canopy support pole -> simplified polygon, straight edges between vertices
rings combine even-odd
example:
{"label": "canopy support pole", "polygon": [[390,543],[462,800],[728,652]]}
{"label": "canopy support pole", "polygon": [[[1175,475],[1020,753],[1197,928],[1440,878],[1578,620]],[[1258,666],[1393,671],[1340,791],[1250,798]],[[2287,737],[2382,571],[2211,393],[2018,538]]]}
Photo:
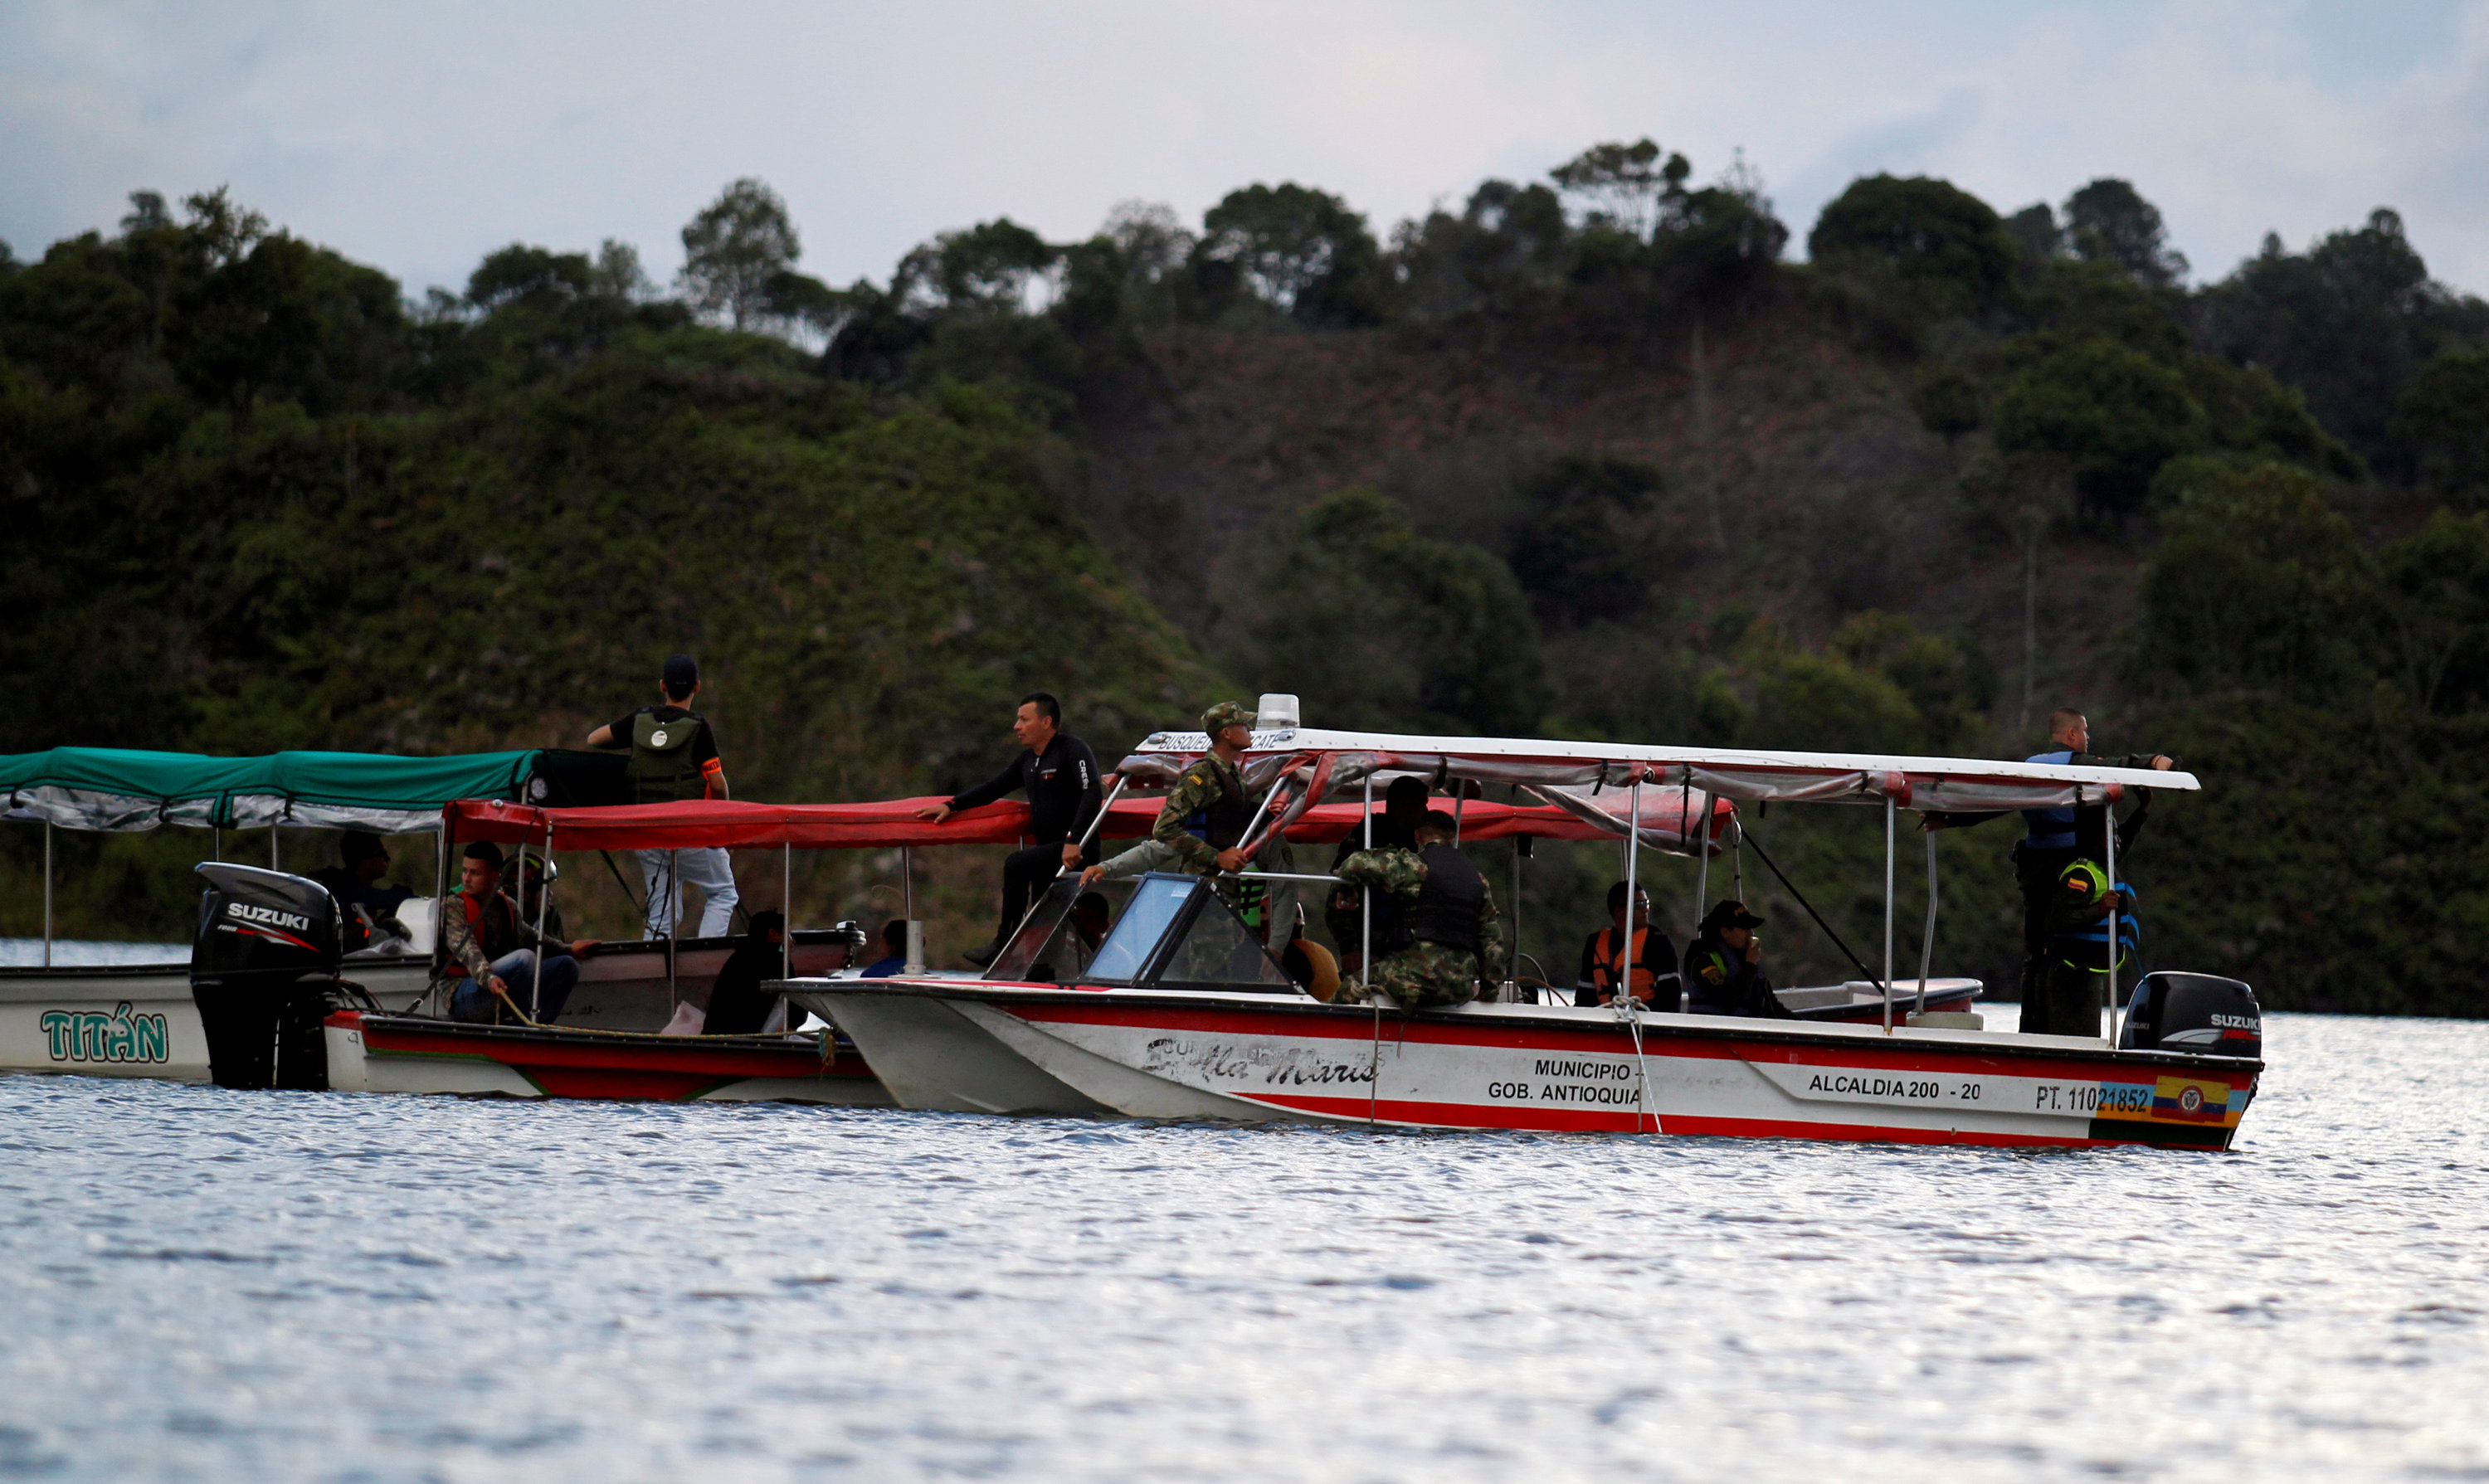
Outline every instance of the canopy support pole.
{"label": "canopy support pole", "polygon": [[1939,897],[1935,833],[1923,830],[1926,851],[1928,900],[1915,1013],[1923,1014],[1926,1011],[1928,981],[1931,969],[1932,948],[1937,920]]}
{"label": "canopy support pole", "polygon": [[669,920],[667,931],[667,960],[670,1001],[670,1017],[679,1007],[676,944],[681,904],[677,875],[678,864],[678,849],[669,849],[665,887]]}
{"label": "canopy support pole", "polygon": [[782,980],[791,980],[791,950],[793,929],[791,918],[791,840],[785,843],[783,852],[782,886]]}
{"label": "canopy support pole", "polygon": [[54,826],[48,819],[44,822],[43,887],[43,964],[47,970],[52,964],[53,918]]}
{"label": "canopy support pole", "polygon": [[[1643,791],[1639,766],[1629,785],[1633,791],[1627,845],[1625,914],[1616,947],[1619,964],[1613,1003],[1631,1032],[1637,1079],[1637,1104],[1630,1129],[1639,1134],[1644,1113],[1650,1114],[1654,1132],[1658,1131],[1658,1119],[1650,1099],[1646,1060],[1642,1043],[1641,1009],[1631,991],[1632,976],[1640,956],[1633,948],[1632,922],[1638,898],[1637,872],[1640,840],[1640,821]],[[1684,788],[1680,788],[1680,840],[1683,836]],[[1680,1005],[1686,1004],[1681,992]]]}
{"label": "canopy support pole", "polygon": [[1893,795],[1888,791],[1884,796],[1884,842],[1883,886],[1884,890],[1882,1015],[1883,1028],[1888,1035],[1892,1028],[1893,1007],[1892,972],[1894,947],[1894,905],[1897,806]]}
{"label": "canopy support pole", "polygon": [[212,829],[212,851],[215,861],[221,863],[222,858],[221,840],[222,833],[221,826],[217,825]]}
{"label": "canopy support pole", "polygon": [[1745,833],[1741,813],[1733,819],[1734,828],[1732,836],[1732,878],[1734,898],[1742,903],[1746,899],[1742,882],[1742,845]]}
{"label": "canopy support pole", "polygon": [[2107,985],[2107,1009],[2106,1039],[2111,1049],[2117,1046],[2119,1027],[2118,983],[2119,938],[2116,853],[2118,822],[2113,795],[2104,800],[2104,868],[2108,885],[2106,926]]}
{"label": "canopy support pole", "polygon": [[279,826],[272,822],[270,827],[271,831],[270,843],[270,860],[271,870],[282,870],[280,855]]}
{"label": "canopy support pole", "polygon": [[911,922],[917,921],[913,903],[912,847],[902,844],[900,848],[902,876],[902,909],[904,920]]}
{"label": "canopy support pole", "polygon": [[[1372,885],[1360,883],[1360,957],[1359,973],[1359,989],[1371,1006],[1372,1021],[1369,1072],[1369,1127],[1376,1124],[1379,1105],[1379,1040],[1381,1004],[1373,996],[1371,986],[1371,951]],[[1370,852],[1373,846],[1373,798],[1372,774],[1369,769],[1363,785],[1362,849]]]}
{"label": "canopy support pole", "polygon": [[[1702,829],[1698,833],[1693,842],[1698,858],[1698,863],[1695,921],[1697,933],[1708,906],[1707,874],[1711,842],[1711,796],[1705,791],[1705,812]],[[1690,768],[1684,787],[1690,791]]]}
{"label": "canopy support pole", "polygon": [[[531,976],[529,1019],[538,1023],[542,1022],[541,988],[546,963],[545,933],[552,871],[552,844],[555,829],[548,819],[546,842],[539,854],[539,879],[537,891],[536,916],[535,971]],[[522,846],[521,887],[524,892],[524,846]]]}

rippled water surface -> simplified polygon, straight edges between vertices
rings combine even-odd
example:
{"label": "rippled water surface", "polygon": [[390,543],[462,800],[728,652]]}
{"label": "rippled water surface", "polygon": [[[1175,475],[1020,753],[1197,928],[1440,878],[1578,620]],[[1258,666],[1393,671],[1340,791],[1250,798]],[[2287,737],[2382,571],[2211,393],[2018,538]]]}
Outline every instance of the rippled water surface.
{"label": "rippled water surface", "polygon": [[2266,1082],[2239,1152],[2035,1155],[1686,1139],[1395,1134],[1311,1127],[1159,1126],[799,1109],[544,1104],[261,1093],[67,1078],[0,1078],[0,1475],[76,1479],[1544,1478],[2376,1478],[2489,1475],[2488,1026],[2273,1016]]}

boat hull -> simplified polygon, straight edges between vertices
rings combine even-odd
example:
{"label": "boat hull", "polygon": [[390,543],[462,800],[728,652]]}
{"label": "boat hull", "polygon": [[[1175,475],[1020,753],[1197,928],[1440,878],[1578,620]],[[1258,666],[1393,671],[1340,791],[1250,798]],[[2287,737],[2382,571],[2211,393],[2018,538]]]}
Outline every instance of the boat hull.
{"label": "boat hull", "polygon": [[[158,964],[0,969],[0,1073],[64,1073],[204,1083],[211,1080],[207,1040],[192,994],[188,961]],[[344,972],[386,1009],[404,1010],[422,995],[429,982],[428,958],[409,956],[348,960]]]}
{"label": "boat hull", "polygon": [[[894,1001],[930,1000],[1041,1074],[1125,1116],[1290,1120],[1441,1128],[1660,1133],[2041,1147],[2139,1144],[2204,1149],[2228,1148],[2262,1064],[2231,1058],[2111,1050],[2099,1039],[2008,1036],[1969,1030],[1905,1029],[1647,1013],[1631,1023],[1605,1010],[1484,1004],[1411,1015],[1282,997],[882,981],[865,991],[835,982],[788,985],[795,999],[837,1022],[874,1065],[929,1051],[908,1039],[929,1017],[897,1013]],[[901,1080],[891,1087],[901,1106],[916,1106],[917,1086]],[[955,1086],[953,1106],[999,1100]]]}
{"label": "boat hull", "polygon": [[778,1037],[673,1038],[553,1028],[473,1025],[429,1018],[341,1012],[325,1021],[329,1087],[339,1091],[664,1101],[789,1101],[844,1106],[892,1106],[892,1098],[852,1047],[841,1046],[825,1061],[815,1042]]}

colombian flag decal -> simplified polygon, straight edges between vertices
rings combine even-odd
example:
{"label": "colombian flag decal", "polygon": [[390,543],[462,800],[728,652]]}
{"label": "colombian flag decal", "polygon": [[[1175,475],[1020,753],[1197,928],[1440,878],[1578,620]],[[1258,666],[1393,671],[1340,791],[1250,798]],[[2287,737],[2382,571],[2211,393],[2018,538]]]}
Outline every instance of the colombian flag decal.
{"label": "colombian flag decal", "polygon": [[2158,1080],[2153,1099],[2152,1115],[2156,1120],[2197,1123],[2222,1123],[2228,1114],[2231,1089],[2226,1083],[2165,1075]]}

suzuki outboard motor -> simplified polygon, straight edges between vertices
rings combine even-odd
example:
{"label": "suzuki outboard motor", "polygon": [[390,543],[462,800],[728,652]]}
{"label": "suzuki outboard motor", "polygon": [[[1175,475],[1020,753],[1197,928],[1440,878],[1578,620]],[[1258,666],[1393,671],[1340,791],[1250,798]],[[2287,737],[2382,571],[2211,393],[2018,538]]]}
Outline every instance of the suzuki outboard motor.
{"label": "suzuki outboard motor", "polygon": [[2134,990],[2120,1042],[2121,1048],[2180,1051],[2261,1060],[2261,1010],[2249,985],[2236,980],[2188,972],[2157,972],[2145,976]]}
{"label": "suzuki outboard motor", "polygon": [[343,921],[330,892],[312,880],[265,869],[205,862],[195,869],[206,879],[191,963],[192,991],[207,1040],[213,1081],[222,1087],[327,1089],[328,1083],[324,1021],[339,992]]}

